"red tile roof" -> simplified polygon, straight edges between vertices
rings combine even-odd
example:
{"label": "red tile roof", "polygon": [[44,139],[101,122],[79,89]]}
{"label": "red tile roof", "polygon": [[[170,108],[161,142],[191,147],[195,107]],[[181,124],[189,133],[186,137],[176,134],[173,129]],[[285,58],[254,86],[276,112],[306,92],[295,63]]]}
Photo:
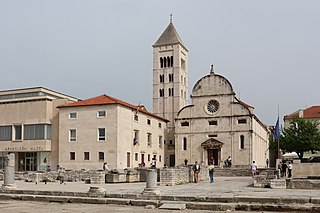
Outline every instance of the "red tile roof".
{"label": "red tile roof", "polygon": [[[303,118],[320,118],[320,106],[313,106],[303,110]],[[300,117],[299,116],[299,111],[295,112],[291,114],[287,115],[284,116],[284,120],[296,118]]]}
{"label": "red tile roof", "polygon": [[304,110],[304,118],[320,118],[320,106],[314,106],[310,107]]}
{"label": "red tile roof", "polygon": [[142,112],[146,114],[157,118],[162,120],[166,122],[168,122],[168,120],[152,113],[147,111],[145,107],[140,105],[141,106],[136,106],[120,100],[104,94],[104,95],[99,96],[76,102],[63,105],[58,107],[58,108],[75,107],[87,106],[100,105],[108,105],[117,104],[133,109],[131,110],[135,110],[138,112]]}
{"label": "red tile roof", "polygon": [[244,103],[244,102],[239,100],[239,102],[240,104],[249,108],[255,109],[254,108],[254,107],[248,104]]}

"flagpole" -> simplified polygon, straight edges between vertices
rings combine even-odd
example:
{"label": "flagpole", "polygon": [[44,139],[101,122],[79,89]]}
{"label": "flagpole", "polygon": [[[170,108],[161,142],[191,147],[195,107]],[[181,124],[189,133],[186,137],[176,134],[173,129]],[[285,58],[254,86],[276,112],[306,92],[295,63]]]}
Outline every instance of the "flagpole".
{"label": "flagpole", "polygon": [[[278,144],[278,159],[280,159],[280,132],[279,130]],[[279,119],[279,103],[278,105],[278,121]],[[279,126],[280,126],[280,125],[279,124]],[[278,126],[278,128],[279,128],[279,127]]]}

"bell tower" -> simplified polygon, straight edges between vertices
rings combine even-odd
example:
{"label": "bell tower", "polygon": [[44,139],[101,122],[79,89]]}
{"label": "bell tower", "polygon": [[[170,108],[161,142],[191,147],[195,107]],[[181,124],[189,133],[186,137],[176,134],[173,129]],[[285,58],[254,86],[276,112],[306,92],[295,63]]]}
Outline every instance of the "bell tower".
{"label": "bell tower", "polygon": [[166,155],[165,163],[169,166],[175,166],[175,140],[174,136],[175,132],[174,121],[180,109],[187,105],[188,96],[188,50],[184,45],[172,22],[172,18],[171,16],[169,25],[167,27],[153,46],[153,113],[169,120],[165,137],[166,142],[165,149],[165,157]]}

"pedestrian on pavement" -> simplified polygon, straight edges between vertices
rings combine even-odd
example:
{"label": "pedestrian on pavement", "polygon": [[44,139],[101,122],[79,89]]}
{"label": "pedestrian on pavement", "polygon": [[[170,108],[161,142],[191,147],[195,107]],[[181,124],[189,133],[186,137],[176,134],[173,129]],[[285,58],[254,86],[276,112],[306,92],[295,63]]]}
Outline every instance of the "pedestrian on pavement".
{"label": "pedestrian on pavement", "polygon": [[210,183],[213,183],[214,181],[214,166],[211,162],[208,168],[209,172]]}
{"label": "pedestrian on pavement", "polygon": [[284,162],[282,162],[281,170],[282,172],[281,177],[286,177],[287,169],[287,164]]}
{"label": "pedestrian on pavement", "polygon": [[289,162],[288,167],[288,177],[291,178],[292,176],[292,167],[293,169],[291,162]]}
{"label": "pedestrian on pavement", "polygon": [[268,168],[269,162],[268,158],[267,160],[266,158],[266,168]]}
{"label": "pedestrian on pavement", "polygon": [[232,160],[230,155],[227,159],[227,164],[230,169],[232,165]]}
{"label": "pedestrian on pavement", "polygon": [[103,169],[105,172],[109,172],[110,170],[107,164],[107,163],[106,161],[103,165]]}
{"label": "pedestrian on pavement", "polygon": [[152,158],[151,164],[151,168],[156,168],[156,158]]}
{"label": "pedestrian on pavement", "polygon": [[193,167],[194,175],[194,182],[197,183],[199,182],[199,176],[200,170],[200,166],[196,160],[195,163]]}
{"label": "pedestrian on pavement", "polygon": [[184,161],[185,166],[189,165],[188,164],[188,160],[186,158]]}
{"label": "pedestrian on pavement", "polygon": [[251,168],[252,176],[255,176],[257,171],[257,166],[254,160],[251,165]]}

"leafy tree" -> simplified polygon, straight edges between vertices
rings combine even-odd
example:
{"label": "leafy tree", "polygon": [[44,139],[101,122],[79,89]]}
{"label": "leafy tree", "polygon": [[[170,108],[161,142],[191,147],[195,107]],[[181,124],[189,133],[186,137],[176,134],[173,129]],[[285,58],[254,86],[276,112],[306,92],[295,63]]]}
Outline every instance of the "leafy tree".
{"label": "leafy tree", "polygon": [[318,123],[314,121],[298,118],[299,119],[294,119],[290,121],[290,125],[288,128],[284,128],[281,132],[283,133],[280,136],[280,148],[287,152],[296,152],[301,160],[305,152],[310,151],[315,151],[320,150],[320,132],[318,128]]}

